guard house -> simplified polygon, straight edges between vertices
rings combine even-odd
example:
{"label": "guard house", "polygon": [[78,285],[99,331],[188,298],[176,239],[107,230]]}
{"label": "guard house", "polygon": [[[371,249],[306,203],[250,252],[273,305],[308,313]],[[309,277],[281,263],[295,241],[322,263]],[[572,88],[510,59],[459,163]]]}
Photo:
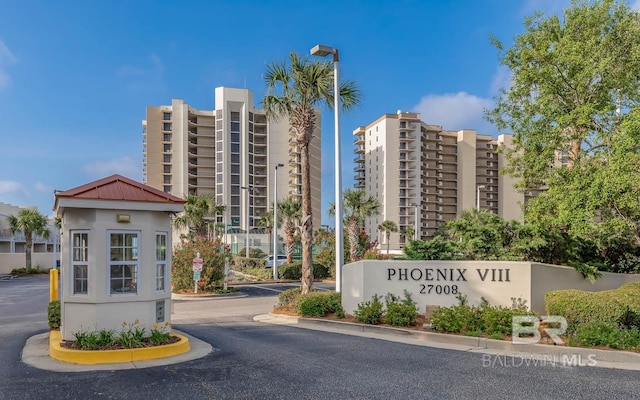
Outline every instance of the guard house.
{"label": "guard house", "polygon": [[171,215],[183,211],[185,201],[179,198],[119,175],[114,175],[56,194],[54,207],[57,217],[61,219],[61,271],[60,286],[61,314],[61,332],[63,340],[74,340],[74,333],[80,331],[98,331],[104,329],[112,329],[119,333],[125,321],[130,324],[137,320],[149,333],[155,323],[162,324],[170,321],[171,309]]}

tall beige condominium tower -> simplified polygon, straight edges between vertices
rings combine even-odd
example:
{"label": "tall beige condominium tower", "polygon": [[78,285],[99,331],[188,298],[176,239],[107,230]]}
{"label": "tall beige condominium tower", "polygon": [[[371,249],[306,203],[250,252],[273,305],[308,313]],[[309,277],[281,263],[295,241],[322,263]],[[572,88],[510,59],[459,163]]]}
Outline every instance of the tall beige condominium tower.
{"label": "tall beige condominium tower", "polygon": [[511,135],[500,135],[497,141],[490,136],[478,135],[474,130],[446,131],[440,126],[430,125],[420,120],[420,114],[398,111],[397,114],[385,114],[366,126],[361,126],[354,131],[356,148],[355,187],[376,198],[382,205],[380,214],[365,221],[365,229],[370,236],[377,239],[386,249],[386,238],[376,227],[385,220],[395,221],[400,231],[390,236],[390,249],[399,250],[412,238],[401,234],[408,228],[415,230],[415,238],[429,240],[443,222],[456,218],[463,211],[477,207],[497,214],[508,219],[522,220],[521,204],[525,198],[514,189],[514,181],[499,174],[499,168],[505,161],[503,155],[495,152],[501,144],[510,145]]}
{"label": "tall beige condominium tower", "polygon": [[[277,169],[277,188],[278,202],[292,196],[301,201],[301,178],[299,153],[291,135],[287,119],[267,120],[265,113],[254,107],[253,92],[247,89],[220,87],[215,89],[215,110],[198,110],[191,107],[182,100],[173,98],[171,105],[148,106],[146,111],[147,117],[143,122],[143,169],[146,184],[179,197],[185,197],[189,194],[214,194],[216,203],[227,206],[226,218],[219,217],[220,221],[237,228],[254,230],[263,214],[272,209],[274,191],[274,176],[277,164],[285,164]],[[318,124],[310,147],[312,208],[314,226],[320,227],[321,213],[321,169],[320,112],[318,111]]]}

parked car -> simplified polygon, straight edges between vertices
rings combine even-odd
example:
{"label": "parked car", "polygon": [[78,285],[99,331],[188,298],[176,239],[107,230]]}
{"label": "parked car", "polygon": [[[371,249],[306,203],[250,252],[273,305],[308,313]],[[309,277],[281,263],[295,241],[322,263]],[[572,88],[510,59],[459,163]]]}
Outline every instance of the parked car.
{"label": "parked car", "polygon": [[[273,266],[273,257],[274,256],[270,255],[263,258],[266,264],[266,268],[272,268]],[[286,263],[287,261],[287,256],[285,255],[278,255],[277,258],[277,265],[279,266]]]}

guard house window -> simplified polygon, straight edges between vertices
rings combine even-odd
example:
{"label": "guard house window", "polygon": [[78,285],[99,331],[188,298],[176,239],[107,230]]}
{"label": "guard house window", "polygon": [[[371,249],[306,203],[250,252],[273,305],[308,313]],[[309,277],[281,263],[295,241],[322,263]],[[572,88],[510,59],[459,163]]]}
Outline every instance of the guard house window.
{"label": "guard house window", "polygon": [[156,291],[164,291],[166,286],[167,266],[167,233],[156,233],[156,277]]}
{"label": "guard house window", "polygon": [[88,294],[88,232],[77,231],[72,233],[72,253],[73,289],[73,294]]}
{"label": "guard house window", "polygon": [[128,231],[109,231],[109,245],[108,253],[110,256],[108,263],[109,269],[110,294],[130,293],[137,293],[137,274],[139,266],[139,261],[138,257],[139,251],[139,233]]}

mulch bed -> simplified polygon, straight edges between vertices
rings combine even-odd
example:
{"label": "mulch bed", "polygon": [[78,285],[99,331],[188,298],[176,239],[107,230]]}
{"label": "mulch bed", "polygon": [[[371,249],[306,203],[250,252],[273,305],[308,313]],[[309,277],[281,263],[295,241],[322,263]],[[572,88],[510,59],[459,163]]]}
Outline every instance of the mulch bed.
{"label": "mulch bed", "polygon": [[84,349],[79,347],[75,342],[69,341],[62,341],[60,345],[62,348],[76,350],[90,350],[94,351],[107,350],[116,350],[127,349],[144,348],[161,346],[179,342],[180,338],[176,336],[171,336],[169,340],[165,342],[161,343],[153,343],[147,338],[143,339],[139,346],[131,348],[125,347],[120,344],[116,343],[111,343],[107,345],[94,349]]}

